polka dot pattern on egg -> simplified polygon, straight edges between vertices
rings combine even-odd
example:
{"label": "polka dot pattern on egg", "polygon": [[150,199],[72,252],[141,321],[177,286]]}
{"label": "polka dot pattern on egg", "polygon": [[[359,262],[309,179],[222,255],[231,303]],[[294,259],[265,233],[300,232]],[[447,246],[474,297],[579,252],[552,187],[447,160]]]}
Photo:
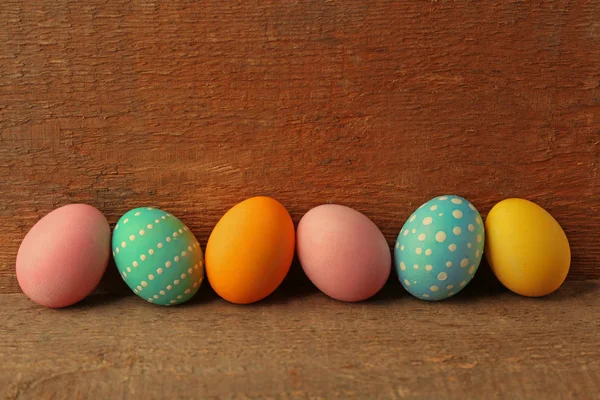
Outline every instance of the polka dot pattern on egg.
{"label": "polka dot pattern on egg", "polygon": [[[400,282],[409,293],[421,299],[430,301],[441,300],[452,296],[459,292],[470,282],[477,270],[482,258],[484,246],[484,227],[479,213],[471,203],[459,196],[446,195],[434,198],[423,205],[410,216],[398,236],[394,251],[395,265]],[[414,268],[406,268],[410,264]]]}
{"label": "polka dot pattern on egg", "polygon": [[192,298],[202,283],[204,275],[204,259],[201,247],[192,232],[178,219],[170,214],[158,209],[149,207],[134,209],[123,215],[116,225],[113,233],[112,246],[116,265],[124,281],[134,293],[151,303],[167,306],[183,303]]}

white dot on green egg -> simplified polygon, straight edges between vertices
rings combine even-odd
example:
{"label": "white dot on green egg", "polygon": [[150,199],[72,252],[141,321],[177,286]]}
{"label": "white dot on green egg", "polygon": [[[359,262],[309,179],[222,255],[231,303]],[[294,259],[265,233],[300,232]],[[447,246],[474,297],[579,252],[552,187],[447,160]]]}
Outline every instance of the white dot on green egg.
{"label": "white dot on green egg", "polygon": [[429,294],[426,293],[421,296],[424,298],[429,298],[430,297]]}
{"label": "white dot on green egg", "polygon": [[426,235],[424,233],[420,233],[422,234],[419,234],[418,239],[420,241],[425,241],[426,239]]}
{"label": "white dot on green egg", "polygon": [[134,241],[135,239],[135,235],[130,235],[129,238],[130,241]]}
{"label": "white dot on green egg", "polygon": [[192,246],[188,246],[188,251],[192,252],[193,251],[193,247]]}
{"label": "white dot on green egg", "polygon": [[446,267],[448,267],[448,268],[452,267],[452,263],[451,261],[447,261],[446,263]]}
{"label": "white dot on green egg", "polygon": [[170,268],[172,265],[171,261],[167,261],[165,264],[166,269],[167,268]]}
{"label": "white dot on green egg", "polygon": [[153,225],[151,224],[147,224],[147,229],[153,229]]}
{"label": "white dot on green egg", "polygon": [[193,285],[194,288],[196,288],[198,284],[199,283],[194,282]]}
{"label": "white dot on green egg", "polygon": [[453,216],[457,219],[459,219],[463,217],[463,215],[462,211],[458,210],[454,210],[452,213]]}
{"label": "white dot on green egg", "polygon": [[127,243],[124,241],[121,243],[121,247],[123,248],[126,248]]}
{"label": "white dot on green egg", "polygon": [[467,245],[468,248],[472,248],[472,243],[469,242]]}
{"label": "white dot on green egg", "polygon": [[166,216],[163,215],[161,218],[164,220],[166,220]]}
{"label": "white dot on green egg", "polygon": [[173,304],[177,303],[177,301],[175,300],[171,300],[170,303]]}
{"label": "white dot on green egg", "polygon": [[416,216],[414,215],[410,218],[409,222],[413,222],[416,218]]}
{"label": "white dot on green egg", "polygon": [[127,267],[127,272],[131,272],[131,267]]}
{"label": "white dot on green egg", "polygon": [[435,238],[437,242],[441,243],[445,241],[446,239],[446,233],[442,231],[440,231],[436,234]]}
{"label": "white dot on green egg", "polygon": [[160,220],[159,219],[155,219],[155,223],[158,224],[160,223]]}
{"label": "white dot on green egg", "polygon": [[470,274],[474,274],[474,273],[476,269],[477,268],[473,265],[469,268],[468,273]]}
{"label": "white dot on green egg", "polygon": [[115,227],[115,231],[116,230],[119,228],[119,224],[117,223]]}
{"label": "white dot on green egg", "polygon": [[425,270],[427,271],[431,271],[433,268],[433,266],[428,264],[428,265],[425,266]]}
{"label": "white dot on green egg", "polygon": [[163,290],[162,290],[158,293],[161,295],[165,295],[167,293]]}
{"label": "white dot on green egg", "polygon": [[188,253],[186,251],[182,251],[181,255],[182,257],[186,257]]}
{"label": "white dot on green egg", "polygon": [[134,216],[138,216],[142,213],[138,211],[138,212],[135,213]]}
{"label": "white dot on green egg", "polygon": [[153,298],[149,298],[147,299],[149,302],[153,302]]}
{"label": "white dot on green egg", "polygon": [[452,296],[456,293],[454,292],[450,292],[449,291],[448,296]]}
{"label": "white dot on green egg", "polygon": [[157,272],[158,276],[159,275],[163,273],[163,269],[162,268],[158,268],[156,272]]}
{"label": "white dot on green egg", "polygon": [[438,216],[442,217],[444,214],[443,213],[439,213]]}
{"label": "white dot on green egg", "polygon": [[419,248],[419,247],[415,249],[416,254],[418,255],[422,254],[422,248]]}
{"label": "white dot on green egg", "polygon": [[112,253],[113,257],[116,257],[116,255],[114,251]]}
{"label": "white dot on green egg", "polygon": [[182,234],[183,234],[183,229],[179,229],[179,233]]}
{"label": "white dot on green egg", "polygon": [[158,247],[159,249],[163,247],[163,243],[159,242],[157,245],[157,249]]}
{"label": "white dot on green egg", "polygon": [[453,198],[451,201],[452,203],[457,204],[461,204],[464,202],[461,199],[457,198]]}
{"label": "white dot on green egg", "polygon": [[141,261],[145,261],[146,259],[146,255],[142,254],[141,256],[140,254],[140,259]]}
{"label": "white dot on green egg", "polygon": [[191,268],[188,269],[188,274],[192,275],[191,274],[193,273],[193,269]]}
{"label": "white dot on green egg", "polygon": [[414,264],[413,267],[415,270],[419,269],[419,265],[418,264]]}
{"label": "white dot on green egg", "polygon": [[461,235],[462,231],[463,230],[459,227],[457,226],[453,228],[453,233],[456,235]]}
{"label": "white dot on green egg", "polygon": [[179,235],[178,232],[174,232],[173,235],[173,237],[177,237]]}
{"label": "white dot on green egg", "polygon": [[122,274],[123,278],[127,278],[127,276],[126,272],[123,272]]}
{"label": "white dot on green egg", "polygon": [[175,256],[174,259],[175,262],[179,262],[180,261],[180,257],[179,256]]}
{"label": "white dot on green egg", "polygon": [[125,224],[129,222],[129,219],[126,218],[123,222]]}
{"label": "white dot on green egg", "polygon": [[115,250],[116,253],[119,254],[120,250],[118,246]]}
{"label": "white dot on green egg", "polygon": [[172,290],[173,286],[172,288],[172,285],[168,285],[167,288],[167,290]]}
{"label": "white dot on green egg", "polygon": [[142,281],[141,284],[142,287],[147,287],[148,285],[149,284],[145,281]]}
{"label": "white dot on green egg", "polygon": [[434,211],[438,209],[438,206],[436,205],[432,205],[430,208],[431,211]]}
{"label": "white dot on green egg", "polygon": [[179,285],[180,281],[181,280],[174,280],[173,284],[174,282],[174,285]]}
{"label": "white dot on green egg", "polygon": [[439,287],[434,285],[430,287],[430,290],[433,292],[437,292],[439,289]]}
{"label": "white dot on green egg", "polygon": [[477,257],[481,256],[480,255],[480,250],[478,250],[480,249],[476,250],[475,255]]}
{"label": "white dot on green egg", "polygon": [[143,290],[142,286],[138,285],[137,288],[138,291],[142,291]]}
{"label": "white dot on green egg", "polygon": [[153,249],[149,249],[148,251],[149,255],[153,255],[154,254],[154,250]]}
{"label": "white dot on green egg", "polygon": [[186,278],[188,276],[184,273],[180,275],[180,277],[182,280]]}
{"label": "white dot on green egg", "polygon": [[395,247],[397,249],[398,249],[400,245],[398,244],[400,243],[396,242]]}
{"label": "white dot on green egg", "polygon": [[438,198],[440,199],[438,200],[444,201],[448,199],[448,197],[447,196],[443,196]]}
{"label": "white dot on green egg", "polygon": [[448,247],[449,251],[452,252],[456,251],[457,247],[456,244],[450,244]]}
{"label": "white dot on green egg", "polygon": [[472,205],[474,204],[468,203],[469,208],[474,211],[476,211],[476,208]]}
{"label": "white dot on green egg", "polygon": [[454,285],[448,285],[446,288],[449,290],[453,289],[454,287]]}
{"label": "white dot on green egg", "polygon": [[140,292],[136,289],[133,289],[133,291],[136,295],[137,294]]}
{"label": "white dot on green egg", "polygon": [[416,233],[416,229],[413,228],[411,232],[414,234]]}
{"label": "white dot on green egg", "polygon": [[480,243],[481,243],[482,239],[481,235],[477,235],[477,242]]}
{"label": "white dot on green egg", "polygon": [[406,266],[404,262],[400,262],[400,268],[403,272],[404,271],[406,270]]}
{"label": "white dot on green egg", "polygon": [[431,256],[432,254],[432,250],[430,249],[426,249],[425,254],[427,256]]}
{"label": "white dot on green egg", "polygon": [[166,240],[167,242],[171,242],[172,238],[171,240],[171,237],[167,237]]}
{"label": "white dot on green egg", "polygon": [[195,264],[194,267],[195,270],[198,270],[199,268],[198,264]]}
{"label": "white dot on green egg", "polygon": [[478,215],[476,218],[476,223],[479,225],[481,225],[482,222],[480,217]]}
{"label": "white dot on green egg", "polygon": [[475,230],[475,226],[473,224],[469,224],[468,226],[468,230],[471,232],[473,232]]}
{"label": "white dot on green egg", "polygon": [[433,221],[433,219],[431,217],[427,217],[423,219],[423,225],[427,225],[426,226],[430,225]]}
{"label": "white dot on green egg", "polygon": [[141,229],[139,232],[139,233],[141,236],[145,235],[145,230]]}
{"label": "white dot on green egg", "polygon": [[400,248],[401,251],[404,251],[405,247],[403,244]]}
{"label": "white dot on green egg", "polygon": [[182,295],[178,295],[177,298],[178,299],[182,299],[183,296]]}
{"label": "white dot on green egg", "polygon": [[438,280],[442,281],[446,280],[448,276],[446,272],[440,272],[437,277],[438,279]]}
{"label": "white dot on green egg", "polygon": [[149,280],[154,280],[154,278],[155,278],[153,274],[149,274],[148,277]]}
{"label": "white dot on green egg", "polygon": [[186,289],[184,292],[186,294],[188,294],[192,291],[190,289]]}
{"label": "white dot on green egg", "polygon": [[154,295],[153,297],[154,299],[158,299],[160,297],[158,295]]}
{"label": "white dot on green egg", "polygon": [[463,287],[466,285],[466,281],[463,280],[460,284],[460,285],[458,286]]}
{"label": "white dot on green egg", "polygon": [[406,279],[404,279],[404,282],[406,286],[410,286],[410,282]]}
{"label": "white dot on green egg", "polygon": [[467,267],[469,262],[468,258],[463,258],[461,261],[461,267],[465,268],[466,267]]}
{"label": "white dot on green egg", "polygon": [[409,230],[407,229],[406,229],[403,234],[405,235],[403,236],[407,236],[409,234]]}

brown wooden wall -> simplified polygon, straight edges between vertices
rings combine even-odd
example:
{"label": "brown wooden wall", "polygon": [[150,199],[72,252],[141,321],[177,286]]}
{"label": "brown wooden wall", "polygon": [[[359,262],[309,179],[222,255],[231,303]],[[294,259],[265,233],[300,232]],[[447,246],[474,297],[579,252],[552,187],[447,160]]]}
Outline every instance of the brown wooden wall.
{"label": "brown wooden wall", "polygon": [[100,208],[113,224],[128,208],[149,204],[171,211],[190,226],[204,245],[213,225],[230,206],[254,194],[272,195],[286,205],[296,221],[311,207],[326,201],[351,205],[374,219],[391,243],[411,211],[434,195],[450,193],[466,196],[485,214],[495,202],[514,196],[529,198],[549,210],[562,224],[572,244],[573,260],[569,279],[600,278],[600,3],[594,0],[529,2],[515,1],[201,1],[65,1],[0,1],[0,293],[18,292],[13,265],[21,238],[40,217],[64,203],[85,202]]}

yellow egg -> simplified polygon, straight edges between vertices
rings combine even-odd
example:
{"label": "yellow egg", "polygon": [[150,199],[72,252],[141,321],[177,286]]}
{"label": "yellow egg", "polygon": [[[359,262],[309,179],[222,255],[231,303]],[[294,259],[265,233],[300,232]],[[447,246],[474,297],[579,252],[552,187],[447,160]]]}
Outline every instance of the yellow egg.
{"label": "yellow egg", "polygon": [[504,200],[495,205],[489,213],[485,222],[486,239],[485,248],[486,257],[494,273],[504,286],[514,292],[524,296],[535,297],[543,296],[551,293],[558,289],[564,281],[569,271],[571,256],[569,242],[563,230],[556,220],[545,210],[534,203],[527,200],[514,198]]}

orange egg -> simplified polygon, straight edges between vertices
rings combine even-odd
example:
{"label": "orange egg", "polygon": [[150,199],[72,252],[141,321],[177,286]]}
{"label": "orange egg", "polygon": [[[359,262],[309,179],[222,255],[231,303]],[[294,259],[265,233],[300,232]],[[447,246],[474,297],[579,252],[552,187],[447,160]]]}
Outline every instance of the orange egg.
{"label": "orange egg", "polygon": [[281,283],[287,274],[293,259],[295,244],[295,232],[293,222],[289,214],[282,204],[272,198],[259,196],[248,199],[231,208],[219,221],[210,235],[205,251],[205,265],[208,281],[219,296],[233,303],[246,304],[256,302],[270,295]]}

